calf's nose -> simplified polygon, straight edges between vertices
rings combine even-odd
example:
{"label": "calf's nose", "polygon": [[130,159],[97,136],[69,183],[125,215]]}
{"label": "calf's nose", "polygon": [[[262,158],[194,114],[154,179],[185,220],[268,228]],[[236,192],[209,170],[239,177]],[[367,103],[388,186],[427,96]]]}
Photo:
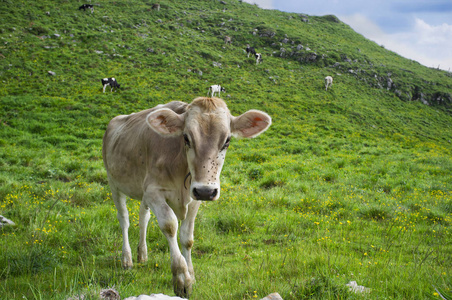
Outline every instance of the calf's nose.
{"label": "calf's nose", "polygon": [[193,196],[194,196],[196,200],[212,200],[216,197],[218,193],[218,189],[217,188],[201,187],[195,187],[197,188],[193,188]]}

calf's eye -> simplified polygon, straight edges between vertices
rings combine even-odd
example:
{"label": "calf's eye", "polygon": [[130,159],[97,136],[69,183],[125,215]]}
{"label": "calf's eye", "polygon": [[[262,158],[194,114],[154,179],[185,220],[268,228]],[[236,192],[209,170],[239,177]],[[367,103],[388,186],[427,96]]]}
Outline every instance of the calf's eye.
{"label": "calf's eye", "polygon": [[228,148],[230,143],[230,137],[228,137],[226,141],[221,150],[224,150]]}
{"label": "calf's eye", "polygon": [[184,140],[185,145],[189,147],[190,147],[190,142],[188,136],[185,134],[183,134]]}

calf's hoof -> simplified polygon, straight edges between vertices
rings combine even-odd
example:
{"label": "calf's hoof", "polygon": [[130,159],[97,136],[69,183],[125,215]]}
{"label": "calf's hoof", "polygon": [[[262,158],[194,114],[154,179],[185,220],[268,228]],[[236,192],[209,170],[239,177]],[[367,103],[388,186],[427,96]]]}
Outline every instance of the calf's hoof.
{"label": "calf's hoof", "polygon": [[130,253],[128,254],[123,254],[122,260],[122,264],[124,269],[131,269],[133,266],[132,257],[131,259],[131,255]]}
{"label": "calf's hoof", "polygon": [[190,295],[192,291],[192,287],[191,286],[188,288],[183,287],[182,289],[174,290],[174,291],[176,295],[177,296],[182,298],[189,299]]}
{"label": "calf's hoof", "polygon": [[174,280],[173,281],[174,287],[174,291],[176,295],[177,296],[183,298],[189,299],[189,297],[192,292],[192,282],[190,279],[188,284],[186,281],[185,283],[181,280],[176,280],[178,279]]}
{"label": "calf's hoof", "polygon": [[147,261],[148,259],[147,252],[146,250],[142,250],[138,249],[138,253],[137,258],[138,263],[143,263]]}

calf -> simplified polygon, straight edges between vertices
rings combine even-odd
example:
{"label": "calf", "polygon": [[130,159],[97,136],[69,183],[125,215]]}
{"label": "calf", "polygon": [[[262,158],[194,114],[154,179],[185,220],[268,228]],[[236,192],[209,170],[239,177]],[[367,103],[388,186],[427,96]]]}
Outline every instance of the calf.
{"label": "calf", "polygon": [[94,6],[91,4],[84,4],[80,6],[79,9],[80,10],[84,9],[82,10],[86,11],[86,9],[90,9],[93,14],[94,10]]}
{"label": "calf", "polygon": [[113,88],[120,88],[120,86],[117,82],[115,78],[105,78],[101,80],[103,87],[103,93],[105,93],[105,89],[108,84],[111,88],[111,91],[113,91]]}
{"label": "calf", "polygon": [[263,61],[261,53],[256,53],[255,55],[256,61],[256,65],[257,65]]}
{"label": "calf", "polygon": [[249,44],[247,44],[246,52],[247,54],[248,59],[250,54],[256,55],[256,52],[254,48],[249,46]]}
{"label": "calf", "polygon": [[330,76],[326,76],[325,79],[325,90],[327,91],[328,88],[332,86],[333,82],[333,78]]}
{"label": "calf", "polygon": [[[175,295],[188,299],[195,277],[191,254],[194,241],[194,223],[201,201],[214,201],[220,198],[220,176],[231,137],[248,138],[256,137],[267,129],[271,124],[271,116],[258,110],[250,110],[239,116],[232,116],[224,101],[218,98],[197,98],[190,104],[179,102],[172,102],[130,115],[117,116],[111,120],[104,135],[102,153],[113,200],[117,209],[117,215],[123,236],[122,255],[121,261],[124,268],[131,268],[133,264],[128,232],[130,223],[126,202],[129,197],[141,201],[139,212],[139,231],[138,262],[143,264],[148,258],[148,249],[146,243],[146,235],[151,209],[157,219],[159,227],[167,239],[170,250],[172,279]],[[177,235],[180,223],[179,240]]]}
{"label": "calf", "polygon": [[213,96],[214,98],[215,93],[218,93],[218,97],[220,97],[220,93],[227,91],[224,88],[219,85],[213,85],[209,87],[208,94],[208,96],[210,92],[212,98]]}

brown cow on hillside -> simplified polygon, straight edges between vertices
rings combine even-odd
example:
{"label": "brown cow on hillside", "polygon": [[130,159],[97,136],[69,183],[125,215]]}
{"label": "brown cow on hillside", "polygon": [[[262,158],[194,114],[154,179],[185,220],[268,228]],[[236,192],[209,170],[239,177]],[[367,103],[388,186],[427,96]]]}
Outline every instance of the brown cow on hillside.
{"label": "brown cow on hillside", "polygon": [[[150,209],[155,214],[160,228],[167,239],[170,250],[174,292],[179,296],[188,297],[195,279],[191,256],[191,251],[194,241],[193,233],[195,217],[202,200],[213,201],[220,197],[220,175],[231,136],[247,138],[256,137],[267,129],[271,123],[270,115],[257,110],[250,110],[237,117],[232,116],[224,101],[218,98],[208,98],[203,97],[195,99],[191,104],[175,101],[133,114],[117,116],[111,120],[104,135],[102,152],[113,199],[118,212],[117,216],[123,233],[122,263],[125,268],[132,268],[132,256],[128,238],[129,219],[125,196],[141,200],[139,216],[140,239],[138,247],[138,262],[147,261],[146,229],[150,216]],[[181,252],[178,245],[177,233],[179,220],[181,221],[180,236]]]}

